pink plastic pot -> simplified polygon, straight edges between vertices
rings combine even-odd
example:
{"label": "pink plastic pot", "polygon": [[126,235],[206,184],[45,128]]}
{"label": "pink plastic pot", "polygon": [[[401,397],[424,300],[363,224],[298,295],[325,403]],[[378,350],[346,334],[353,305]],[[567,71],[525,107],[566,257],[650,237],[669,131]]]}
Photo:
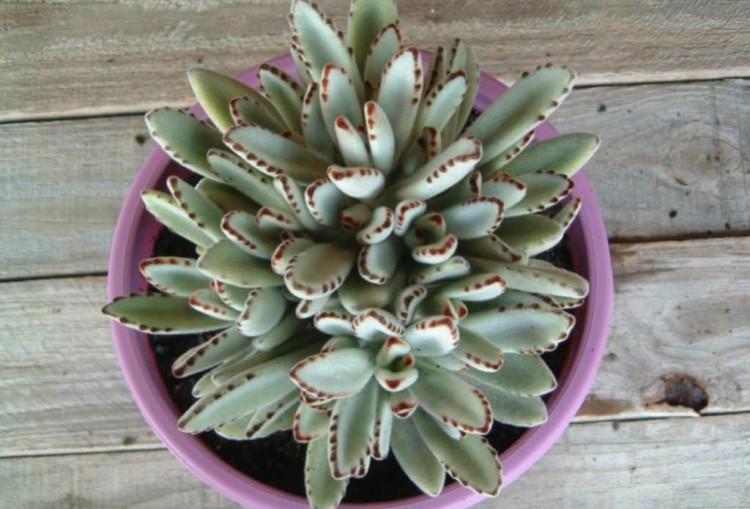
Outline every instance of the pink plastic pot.
{"label": "pink plastic pot", "polygon": [[[569,233],[574,270],[590,281],[590,294],[585,305],[577,310],[577,326],[569,340],[569,352],[559,379],[559,386],[548,400],[549,419],[544,425],[531,429],[501,455],[506,485],[514,481],[542,456],[560,436],[576,414],[591,385],[604,352],[613,297],[611,264],[606,234],[597,200],[585,175],[581,171],[576,175],[573,196],[583,199],[583,209]],[[179,411],[171,399],[159,374],[146,335],[112,322],[114,342],[127,383],[140,410],[155,433],[176,457],[201,479],[225,496],[243,505],[257,509],[275,508],[302,509],[309,507],[305,499],[285,493],[257,482],[226,464],[196,437],[180,432],[176,427]],[[109,267],[108,298],[146,291],[147,285],[138,271],[139,260],[151,256],[155,240],[161,227],[146,211],[140,197],[141,190],[152,188],[164,188],[166,177],[175,174],[185,176],[188,172],[170,160],[162,150],[156,148],[142,167],[125,201],[115,230]],[[484,499],[454,482],[436,499],[422,496],[385,503],[366,504],[358,507],[423,509],[468,507]],[[482,75],[476,107],[482,111],[508,88],[488,75]],[[296,75],[291,56],[274,58],[270,63]],[[537,140],[543,140],[558,134],[548,122],[537,128]],[[240,79],[252,86],[258,86],[255,67],[240,74]],[[195,105],[191,111],[205,119],[205,113]],[[351,509],[355,505],[342,505]]]}

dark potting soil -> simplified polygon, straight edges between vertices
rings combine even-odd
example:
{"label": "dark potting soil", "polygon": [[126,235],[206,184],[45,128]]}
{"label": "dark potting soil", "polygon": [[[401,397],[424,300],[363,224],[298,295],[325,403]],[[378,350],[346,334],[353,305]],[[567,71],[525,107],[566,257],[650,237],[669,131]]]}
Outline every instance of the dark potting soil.
{"label": "dark potting soil", "polygon": [[[228,464],[247,475],[263,483],[296,495],[305,496],[304,477],[305,446],[294,441],[291,432],[279,432],[267,438],[245,441],[235,441],[223,438],[212,432],[200,434],[200,439]],[[349,484],[344,501],[352,503],[373,502],[401,499],[419,495],[421,491],[403,474],[392,454],[384,460],[372,462],[367,475],[364,479],[352,479]],[[171,365],[184,351],[206,340],[209,335],[186,335],[182,336],[148,336],[159,370],[169,394],[181,413],[193,404],[195,400],[191,393],[193,386],[201,375],[178,379],[171,374]],[[154,256],[169,256],[196,257],[194,245],[163,228],[154,247]],[[500,454],[518,440],[528,429],[504,425],[496,422],[487,438]],[[568,350],[567,342],[563,342],[554,352],[546,353],[543,357],[557,377],[562,369]],[[571,264],[566,238],[560,245],[545,255],[544,259],[559,266],[570,268]],[[452,478],[446,477],[446,484],[454,482]]]}

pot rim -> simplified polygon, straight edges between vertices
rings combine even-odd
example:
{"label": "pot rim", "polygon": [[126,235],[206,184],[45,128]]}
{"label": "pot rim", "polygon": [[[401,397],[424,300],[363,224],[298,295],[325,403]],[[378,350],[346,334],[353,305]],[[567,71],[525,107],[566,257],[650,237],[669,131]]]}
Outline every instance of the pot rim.
{"label": "pot rim", "polygon": [[[521,438],[501,454],[504,482],[506,486],[515,480],[545,454],[567,427],[583,402],[594,379],[605,350],[613,299],[613,282],[609,248],[601,211],[590,183],[582,170],[573,177],[575,186],[571,196],[583,199],[584,206],[569,231],[574,270],[588,279],[591,290],[584,306],[576,310],[577,325],[570,339],[575,345],[568,354],[555,391],[551,394],[547,403],[549,417],[546,423],[525,432]],[[286,493],[258,482],[225,463],[197,437],[179,431],[176,425],[180,412],[169,396],[158,372],[146,335],[112,321],[111,325],[116,351],[128,386],[142,414],[153,431],[175,456],[203,481],[237,503],[261,509],[280,507],[302,509],[309,507],[304,498]],[[156,148],[142,166],[124,202],[115,230],[111,249],[108,280],[108,299],[146,290],[147,285],[138,272],[138,261],[150,255],[160,226],[146,211],[140,197],[142,189],[164,187],[162,175],[167,171],[184,176],[190,173],[176,166],[160,148]],[[361,504],[341,504],[342,509],[358,507],[420,509],[469,507],[485,498],[453,482],[436,499],[423,495],[395,501]],[[509,87],[482,72],[476,106],[483,110]],[[267,62],[297,76],[291,56],[286,54]],[[257,65],[241,73],[237,78],[251,86],[258,87]],[[537,127],[537,139],[541,140],[556,136],[557,132],[548,121]],[[207,118],[201,108],[197,104],[189,110],[201,118]],[[423,58],[429,58],[429,52],[423,52]]]}

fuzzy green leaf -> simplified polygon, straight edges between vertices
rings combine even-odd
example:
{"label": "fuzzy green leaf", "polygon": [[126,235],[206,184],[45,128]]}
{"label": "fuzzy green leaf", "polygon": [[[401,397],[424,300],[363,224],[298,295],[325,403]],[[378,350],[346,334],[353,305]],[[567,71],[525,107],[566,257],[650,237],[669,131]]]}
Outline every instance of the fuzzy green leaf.
{"label": "fuzzy green leaf", "polygon": [[283,278],[272,271],[269,263],[248,254],[237,247],[230,240],[222,240],[207,249],[198,261],[197,268],[212,278],[234,285],[245,288],[275,286],[283,286]]}
{"label": "fuzzy green leaf", "polygon": [[505,352],[532,353],[539,353],[553,348],[567,337],[575,322],[574,316],[558,310],[546,309],[541,309],[534,306],[516,306],[512,308],[502,308],[472,313],[461,322],[460,328],[478,334]]}
{"label": "fuzzy green leaf", "polygon": [[391,446],[397,461],[406,475],[424,492],[433,497],[439,495],[443,488],[445,477],[445,470],[422,438],[412,419],[396,419],[393,423]]}
{"label": "fuzzy green leaf", "polygon": [[468,435],[458,441],[445,434],[431,418],[423,413],[418,411],[414,416],[414,420],[420,435],[434,455],[451,475],[461,484],[480,494],[494,496],[500,492],[502,485],[502,468],[497,453],[482,436]]}
{"label": "fuzzy green leaf", "polygon": [[116,299],[101,310],[104,314],[116,320],[127,327],[156,334],[172,335],[177,334],[202,333],[226,327],[227,321],[209,316],[194,309],[189,305],[188,298],[179,296],[155,295],[133,295]]}
{"label": "fuzzy green leaf", "polygon": [[524,150],[518,157],[502,168],[504,172],[514,176],[519,176],[541,170],[552,171],[570,178],[592,157],[600,145],[600,141],[597,136],[586,133],[570,133],[540,142]]}
{"label": "fuzzy green leaf", "polygon": [[530,131],[549,117],[571,90],[575,75],[569,70],[559,67],[544,67],[521,79],[487,109],[483,113],[467,130],[467,134],[480,140],[484,149],[482,162],[487,162],[506,150]]}

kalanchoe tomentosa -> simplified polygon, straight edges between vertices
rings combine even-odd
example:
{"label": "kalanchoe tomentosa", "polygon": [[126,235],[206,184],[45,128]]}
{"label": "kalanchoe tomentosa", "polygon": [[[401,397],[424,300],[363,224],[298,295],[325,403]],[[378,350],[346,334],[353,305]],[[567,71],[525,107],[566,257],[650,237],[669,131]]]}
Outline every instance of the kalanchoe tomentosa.
{"label": "kalanchoe tomentosa", "polygon": [[599,139],[589,134],[572,134],[533,144],[534,131],[570,92],[575,75],[564,67],[546,66],[526,75],[467,128],[480,76],[474,51],[459,40],[434,52],[427,68],[419,51],[403,45],[393,0],[354,0],[351,9],[347,37],[314,5],[295,0],[289,18],[292,31],[291,51],[300,79],[268,64],[258,67],[259,90],[206,69],[191,69],[189,79],[211,125],[177,109],[156,109],[145,116],[153,137],[172,158],[201,177],[196,186],[173,176],[166,180],[170,193],[151,190],[142,193],[147,209],[169,229],[196,244],[199,258],[156,257],[141,262],[142,275],[163,294],[136,295],[114,300],[103,312],[129,326],[156,334],[215,333],[208,341],[187,351],[173,364],[174,375],[182,377],[206,371],[193,390],[198,400],[181,418],[180,427],[191,434],[211,430],[231,439],[257,439],[290,428],[298,441],[307,443],[306,490],[312,507],[334,507],[341,501],[349,478],[365,476],[371,462],[393,453],[407,476],[427,494],[438,495],[446,472],[478,493],[496,495],[503,483],[498,455],[483,437],[494,421],[530,427],[546,421],[546,408],[540,397],[555,388],[555,378],[539,356],[567,338],[575,319],[563,310],[580,305],[589,288],[582,277],[535,258],[559,242],[581,207],[577,199],[558,205],[572,190],[571,176],[595,153]]}

